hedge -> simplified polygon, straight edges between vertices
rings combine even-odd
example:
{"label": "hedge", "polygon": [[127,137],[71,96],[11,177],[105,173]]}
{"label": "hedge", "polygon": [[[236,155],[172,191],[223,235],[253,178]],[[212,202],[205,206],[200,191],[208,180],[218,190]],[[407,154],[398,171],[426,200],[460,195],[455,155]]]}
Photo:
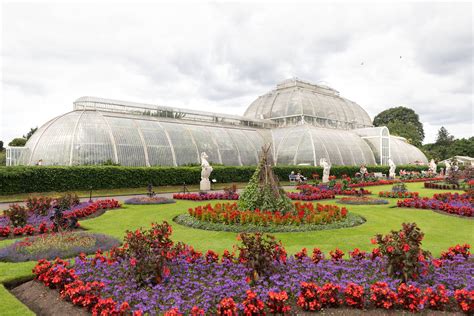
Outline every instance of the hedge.
{"label": "hedge", "polygon": [[[60,192],[75,190],[102,189],[145,187],[150,183],[154,186],[192,184],[199,184],[201,168],[196,166],[192,167],[138,167],[104,166],[16,166],[14,167],[0,167],[0,194],[8,194],[55,191]],[[255,166],[243,166],[239,167],[229,166],[215,166],[211,178],[220,183],[247,182],[255,170]],[[322,176],[322,168],[310,166],[275,166],[274,169],[280,180],[287,181],[291,171],[300,172],[309,179],[314,171]],[[353,175],[359,170],[359,166],[333,166],[330,174],[339,177],[344,174]],[[388,174],[389,166],[367,166],[369,172],[381,172]],[[410,165],[396,168],[417,171],[426,170],[427,166],[418,166]]]}

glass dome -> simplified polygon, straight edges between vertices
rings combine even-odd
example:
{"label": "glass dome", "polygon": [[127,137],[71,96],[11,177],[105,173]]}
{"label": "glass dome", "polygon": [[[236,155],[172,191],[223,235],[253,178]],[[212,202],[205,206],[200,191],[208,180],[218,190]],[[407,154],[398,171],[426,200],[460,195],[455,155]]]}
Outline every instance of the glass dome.
{"label": "glass dome", "polygon": [[[362,107],[355,103],[339,96],[339,92],[326,86],[312,84],[296,79],[291,79],[278,84],[276,89],[256,99],[247,109],[244,116],[256,119],[270,119],[280,123],[280,126],[291,124],[300,123],[301,118],[307,123],[317,126],[339,129],[347,129],[360,128],[372,126],[372,122],[369,116]],[[297,118],[298,122],[292,122]]]}

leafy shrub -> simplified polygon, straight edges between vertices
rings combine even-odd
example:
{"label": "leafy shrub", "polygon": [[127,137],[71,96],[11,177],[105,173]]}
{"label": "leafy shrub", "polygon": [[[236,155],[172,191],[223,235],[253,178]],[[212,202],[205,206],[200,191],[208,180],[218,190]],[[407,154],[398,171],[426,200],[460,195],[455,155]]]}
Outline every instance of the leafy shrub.
{"label": "leafy shrub", "polygon": [[129,259],[134,271],[130,271],[137,281],[143,284],[150,281],[154,283],[160,283],[169,272],[167,264],[173,243],[170,238],[172,232],[172,228],[166,221],[161,224],[152,223],[152,228],[147,230],[141,229],[137,229],[135,232],[127,231],[124,241],[125,245],[125,258]]}
{"label": "leafy shrub", "polygon": [[260,276],[270,275],[274,270],[274,264],[279,261],[286,262],[286,252],[281,243],[276,241],[275,237],[271,235],[263,235],[260,233],[251,234],[241,233],[238,238],[243,242],[238,246],[239,254],[239,261],[243,263],[251,269],[252,273],[249,277],[254,281],[258,280]]}
{"label": "leafy shrub", "polygon": [[63,210],[67,210],[74,206],[78,205],[80,202],[80,200],[77,194],[72,192],[66,192],[57,199],[56,200],[56,207],[57,207]]}
{"label": "leafy shrub", "polygon": [[401,231],[391,231],[391,233],[383,237],[381,234],[376,235],[376,241],[382,254],[387,257],[387,271],[390,276],[401,278],[405,282],[418,278],[424,265],[422,263],[425,257],[430,256],[429,252],[422,250],[421,245],[424,235],[415,223],[403,223]]}
{"label": "leafy shrub", "polygon": [[26,201],[26,206],[30,212],[44,216],[48,215],[48,212],[51,207],[52,199],[53,198],[47,197],[29,197]]}
{"label": "leafy shrub", "polygon": [[10,204],[9,209],[4,211],[4,215],[9,218],[11,224],[15,227],[20,227],[25,226],[28,218],[28,212],[25,207],[22,206],[18,204]]}

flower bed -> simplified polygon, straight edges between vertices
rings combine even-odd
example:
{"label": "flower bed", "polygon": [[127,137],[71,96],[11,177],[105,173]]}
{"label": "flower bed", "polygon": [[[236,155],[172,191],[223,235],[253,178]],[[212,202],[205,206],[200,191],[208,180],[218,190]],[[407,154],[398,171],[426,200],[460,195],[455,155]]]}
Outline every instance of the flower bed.
{"label": "flower bed", "polygon": [[[456,254],[452,259],[423,259],[423,272],[415,280],[405,283],[389,275],[386,268],[387,259],[374,249],[371,254],[355,249],[351,252],[349,260],[342,260],[343,252],[338,249],[330,252],[330,258],[326,259],[317,247],[309,257],[305,248],[294,256],[288,256],[281,244],[268,239],[259,244],[267,249],[269,257],[260,258],[272,267],[258,266],[258,262],[254,261],[255,252],[251,248],[237,247],[238,254],[226,250],[221,257],[211,250],[203,254],[184,244],[173,244],[169,238],[171,232],[170,227],[154,226],[151,232],[138,231],[127,233],[128,248],[114,250],[108,257],[98,253],[93,258],[78,257],[72,270],[68,262],[58,259],[53,262],[40,260],[33,271],[37,280],[50,288],[59,290],[62,298],[78,306],[87,308],[97,315],[124,312],[135,315],[152,314],[179,315],[183,314],[196,315],[210,314],[233,315],[247,311],[274,313],[300,313],[319,310],[323,308],[400,309],[412,312],[438,310],[473,312],[474,281],[471,276],[474,262]],[[160,262],[159,278],[139,278],[151,261],[131,255],[148,244],[155,245],[157,257],[152,263]],[[246,246],[251,247],[257,241],[246,236]],[[158,244],[150,239],[154,235]],[[250,268],[256,263],[256,270]]]}
{"label": "flower bed", "polygon": [[345,204],[358,205],[375,205],[388,204],[387,200],[380,199],[376,199],[369,197],[343,197],[338,200],[337,203]]}
{"label": "flower bed", "polygon": [[407,183],[418,182],[435,181],[444,179],[442,178],[418,178],[420,179],[415,179],[395,180],[381,180],[365,182],[355,183],[349,184],[349,187],[356,187],[375,186],[393,184],[397,182],[403,182]]}
{"label": "flower bed", "polygon": [[337,183],[331,188],[326,185],[321,185],[315,186],[306,184],[304,185],[298,185],[296,188],[300,190],[300,194],[304,195],[308,195],[319,194],[319,195],[328,194],[328,196],[333,196],[334,199],[334,195],[370,195],[371,193],[370,191],[362,189],[361,190],[351,189],[346,189],[339,183]]}
{"label": "flower bed", "polygon": [[398,207],[403,207],[425,209],[439,210],[451,214],[455,214],[461,216],[472,217],[474,213],[473,205],[474,205],[473,199],[467,194],[458,194],[445,193],[441,194],[434,194],[432,198],[415,198],[400,200],[396,203]]}
{"label": "flower bed", "polygon": [[326,187],[309,185],[304,183],[303,185],[299,185],[295,188],[301,192],[296,193],[294,192],[287,192],[287,195],[290,199],[295,200],[312,201],[317,200],[330,199],[334,199],[335,195],[334,191],[330,190]]}
{"label": "flower bed", "polygon": [[328,224],[310,224],[290,225],[292,224],[284,225],[270,225],[264,226],[257,224],[233,225],[217,222],[217,223],[206,221],[202,221],[195,218],[188,214],[181,214],[175,217],[173,221],[181,225],[197,229],[216,231],[224,231],[240,233],[244,232],[248,233],[255,232],[275,233],[282,232],[298,232],[311,231],[328,230],[345,228],[358,226],[363,224],[366,222],[365,218],[351,212],[349,212],[344,219]]}
{"label": "flower bed", "polygon": [[109,250],[113,247],[120,245],[120,241],[114,238],[101,234],[93,234],[82,232],[62,232],[64,233],[45,234],[33,237],[26,238],[8,246],[0,249],[0,261],[9,262],[19,262],[43,259],[51,260],[57,257],[68,258],[79,255],[80,253],[91,254],[95,253],[98,249],[105,250]]}
{"label": "flower bed", "polygon": [[231,194],[225,193],[208,193],[204,194],[198,193],[175,193],[177,194],[173,194],[173,199],[188,200],[198,201],[209,200],[238,200],[239,198],[239,194],[235,193]]}
{"label": "flower bed", "polygon": [[[51,219],[54,213],[54,209],[50,208],[44,215],[31,212],[26,212],[26,221],[24,225],[20,226],[15,226],[11,219],[6,215],[0,216],[0,238],[18,237],[21,236],[41,234],[47,233],[53,231],[54,227],[54,223]],[[82,218],[91,216],[101,211],[120,207],[120,203],[118,201],[111,199],[105,200],[98,200],[91,203],[89,202],[81,203],[63,212],[64,218]],[[75,226],[79,228],[79,223]]]}
{"label": "flower bed", "polygon": [[148,197],[136,197],[128,199],[124,201],[125,204],[136,205],[159,204],[170,204],[175,203],[177,202],[172,199],[170,199],[162,197],[150,197],[146,196]]}
{"label": "flower bed", "polygon": [[287,196],[292,200],[312,201],[319,200],[327,199],[331,199],[335,198],[335,196],[334,192],[329,190],[330,191],[322,191],[318,193],[305,194],[301,193],[287,192]]}
{"label": "flower bed", "polygon": [[390,198],[416,198],[420,195],[419,194],[418,192],[402,192],[386,191],[382,191],[378,193],[379,197]]}
{"label": "flower bed", "polygon": [[451,184],[442,182],[425,182],[424,185],[425,188],[433,189],[448,190],[461,190],[460,186],[458,185]]}
{"label": "flower bed", "polygon": [[344,207],[341,208],[337,206],[317,204],[316,207],[311,203],[300,203],[298,202],[294,204],[295,208],[295,212],[290,212],[283,214],[279,212],[275,212],[256,210],[248,210],[242,211],[238,209],[237,203],[229,203],[201,206],[196,207],[188,210],[189,215],[201,221],[205,221],[215,223],[221,223],[229,225],[243,225],[250,224],[260,226],[285,225],[290,225],[313,224],[317,225],[334,223],[343,219],[347,216],[348,210]]}

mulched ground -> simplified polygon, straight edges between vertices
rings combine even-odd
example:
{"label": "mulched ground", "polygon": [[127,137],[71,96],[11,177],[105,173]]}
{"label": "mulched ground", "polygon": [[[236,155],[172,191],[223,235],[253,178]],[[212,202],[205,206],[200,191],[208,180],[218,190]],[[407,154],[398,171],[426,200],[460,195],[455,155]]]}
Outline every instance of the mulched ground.
{"label": "mulched ground", "polygon": [[10,291],[14,295],[24,304],[37,315],[42,316],[60,316],[67,315],[76,316],[91,315],[86,310],[75,306],[72,304],[61,299],[58,291],[50,289],[38,282],[34,281],[30,281],[17,286]]}
{"label": "mulched ground", "polygon": [[[67,315],[76,316],[91,315],[85,309],[77,307],[68,302],[61,299],[57,290],[50,289],[36,281],[28,281],[10,290],[17,298],[31,310],[40,316],[60,316]],[[386,311],[378,309],[366,310],[362,310],[343,308],[337,309],[326,309],[316,313],[307,313],[299,311],[290,315],[334,315],[338,316],[367,315],[373,316],[416,315],[405,311],[396,310],[394,311]],[[417,315],[432,315],[436,316],[447,315],[465,315],[457,312],[424,311]]]}

